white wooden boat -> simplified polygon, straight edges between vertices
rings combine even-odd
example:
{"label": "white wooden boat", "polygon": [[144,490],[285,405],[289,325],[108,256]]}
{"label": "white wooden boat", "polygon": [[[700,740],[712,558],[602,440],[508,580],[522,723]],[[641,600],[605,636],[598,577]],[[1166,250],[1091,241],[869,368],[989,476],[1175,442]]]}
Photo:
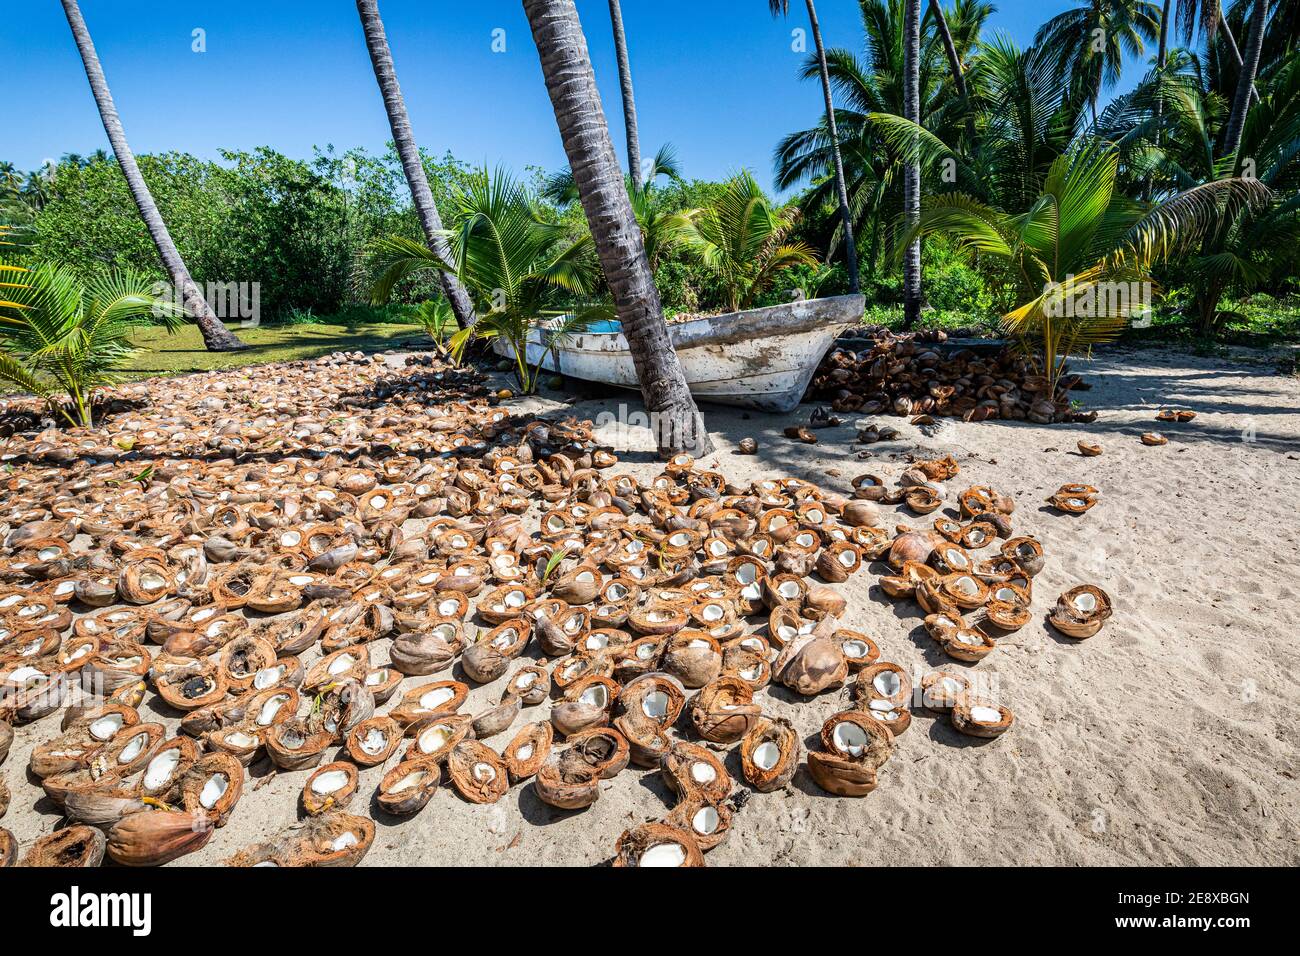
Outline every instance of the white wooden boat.
{"label": "white wooden boat", "polygon": [[[692,392],[698,400],[780,413],[789,412],[798,405],[816,368],[844,327],[861,320],[866,302],[862,295],[846,295],[791,303],[669,324],[670,334]],[[527,353],[529,363],[566,376],[632,389],[639,387],[627,341],[620,330],[575,333],[554,347],[547,329],[537,329],[528,338]],[[500,339],[493,345],[498,354],[513,359],[511,346]]]}

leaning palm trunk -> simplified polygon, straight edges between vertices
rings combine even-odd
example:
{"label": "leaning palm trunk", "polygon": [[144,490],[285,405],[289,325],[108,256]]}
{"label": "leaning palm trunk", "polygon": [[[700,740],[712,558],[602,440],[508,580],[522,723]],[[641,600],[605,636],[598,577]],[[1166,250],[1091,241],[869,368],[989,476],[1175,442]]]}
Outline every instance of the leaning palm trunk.
{"label": "leaning palm trunk", "polygon": [[[1232,110],[1224,137],[1224,155],[1234,155],[1240,146],[1245,121],[1260,60],[1268,5],[1266,0],[1254,0],[1244,56],[1234,97]],[[1228,26],[1224,20],[1225,31]]]}
{"label": "leaning palm trunk", "polygon": [[[919,67],[920,45],[920,0],[906,0],[904,32],[904,102],[905,118],[915,124],[920,125]],[[921,308],[921,246],[918,238],[907,246],[903,260],[904,282],[904,328],[912,328],[919,319]],[[904,171],[904,215],[907,228],[912,230],[920,220],[920,154],[914,149],[906,161]]]}
{"label": "leaning palm trunk", "polygon": [[107,135],[138,211],[156,247],[165,270],[180,297],[186,313],[194,318],[201,332],[206,348],[211,351],[235,351],[246,347],[214,314],[193,280],[171,237],[130,149],[91,38],[76,0],[62,0],[63,8],[82,58],[86,74]]}
{"label": "leaning palm trunk", "polygon": [[[383,97],[396,149],[403,168],[426,242],[445,261],[451,261],[446,241],[442,236],[442,224],[412,130],[376,0],[357,0],[357,5],[375,75]],[[458,326],[463,329],[472,327],[475,320],[473,306],[464,287],[453,273],[439,272],[440,284],[450,304]]]}
{"label": "leaning palm trunk", "polygon": [[939,0],[929,0],[929,6],[935,18],[938,31],[943,44],[956,91],[966,110],[966,124],[968,139],[973,145],[976,135],[975,115],[968,98],[968,89],[960,57],[956,49],[948,23]]}
{"label": "leaning palm trunk", "polygon": [[540,57],[541,65],[573,176],[628,343],[660,455],[667,456],[683,451],[706,455],[713,448],[670,338],[637,222],[634,217],[602,107],[579,18],[573,0],[524,0],[523,4]]}
{"label": "leaning palm trunk", "polygon": [[828,65],[819,24],[813,0],[806,0],[806,4],[820,68],[830,142],[832,151],[838,198],[846,251],[846,263],[849,275],[851,291],[855,294],[859,292],[860,284],[857,252],[832,96]]}
{"label": "leaning palm trunk", "polygon": [[625,32],[619,0],[608,0],[614,36],[620,81],[626,133],[628,165],[634,189],[641,190],[645,182],[641,162],[636,108]]}

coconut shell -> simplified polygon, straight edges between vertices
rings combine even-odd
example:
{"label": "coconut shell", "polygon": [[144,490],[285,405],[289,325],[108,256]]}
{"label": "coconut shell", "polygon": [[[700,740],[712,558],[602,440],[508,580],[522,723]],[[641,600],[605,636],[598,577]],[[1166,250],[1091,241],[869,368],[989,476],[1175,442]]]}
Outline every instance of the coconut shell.
{"label": "coconut shell", "polygon": [[671,790],[682,797],[700,795],[720,800],[725,799],[730,793],[733,785],[732,780],[721,762],[713,753],[701,746],[679,741],[662,758],[660,767],[663,778]]}
{"label": "coconut shell", "polygon": [[397,815],[408,815],[416,813],[425,806],[437,790],[441,775],[441,766],[435,761],[417,759],[402,761],[389,770],[382,779],[376,793],[376,802],[386,812]]}
{"label": "coconut shell", "polygon": [[141,867],[162,865],[201,848],[209,841],[214,830],[211,818],[203,811],[152,811],[127,815],[109,830],[107,840],[107,855],[119,865]]}
{"label": "coconut shell", "polygon": [[356,794],[358,783],[357,770],[353,764],[341,760],[322,766],[313,772],[304,783],[301,799],[303,809],[309,814],[314,816],[327,812],[346,808]]}
{"label": "coconut shell", "polygon": [[524,725],[506,748],[502,756],[509,772],[511,781],[518,782],[529,778],[535,775],[551,753],[553,735],[552,726],[544,721]]}
{"label": "coconut shell", "polygon": [[616,844],[615,867],[663,866],[694,867],[705,866],[703,854],[693,834],[689,831],[665,824],[653,823],[644,823],[621,833]]}
{"label": "coconut shell", "polygon": [[346,736],[344,746],[349,758],[361,767],[375,766],[384,763],[399,747],[403,738],[402,728],[389,716],[377,716],[361,722],[352,728]]}
{"label": "coconut shell", "polygon": [[495,803],[505,794],[509,787],[508,771],[505,764],[497,754],[485,745],[473,740],[464,740],[451,749],[446,762],[448,774],[454,787],[461,796],[473,803]]}
{"label": "coconut shell", "polygon": [[984,701],[964,696],[956,701],[950,712],[952,724],[959,731],[970,736],[989,738],[999,736],[1009,730],[1014,723],[1015,716],[1008,708]]}
{"label": "coconut shell", "polygon": [[760,719],[742,739],[740,750],[743,773],[747,782],[760,792],[770,792],[781,789],[789,784],[797,769],[803,748],[799,735],[789,721],[784,718]]}

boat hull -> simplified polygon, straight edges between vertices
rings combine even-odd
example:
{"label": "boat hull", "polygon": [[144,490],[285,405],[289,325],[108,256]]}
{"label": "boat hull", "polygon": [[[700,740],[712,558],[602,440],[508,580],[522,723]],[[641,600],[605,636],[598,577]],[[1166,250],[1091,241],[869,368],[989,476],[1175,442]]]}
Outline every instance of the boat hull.
{"label": "boat hull", "polygon": [[[744,312],[709,317],[669,325],[670,334],[691,391],[697,400],[779,413],[789,412],[798,405],[817,367],[840,331],[862,317],[865,300],[860,294],[788,303]],[[640,388],[626,338],[620,331],[575,333],[553,349],[546,330],[535,330],[528,339],[527,356],[529,363],[566,376],[631,389]],[[500,355],[514,357],[509,344],[498,341],[495,347]]]}

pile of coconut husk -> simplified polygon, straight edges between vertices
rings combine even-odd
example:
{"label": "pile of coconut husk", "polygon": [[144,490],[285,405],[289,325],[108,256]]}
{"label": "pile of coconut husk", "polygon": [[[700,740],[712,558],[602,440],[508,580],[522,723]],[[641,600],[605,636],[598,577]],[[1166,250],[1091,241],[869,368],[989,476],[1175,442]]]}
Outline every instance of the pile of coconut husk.
{"label": "pile of coconut husk", "polygon": [[[800,766],[826,792],[850,798],[870,794],[912,715],[911,682],[869,636],[840,626],[847,600],[836,588],[872,560],[889,560],[908,582],[935,583],[934,608],[958,604],[1029,595],[1018,552],[1005,549],[975,586],[955,563],[957,552],[887,522],[879,506],[893,501],[870,475],[855,482],[853,499],[792,477],[739,483],[682,455],[649,480],[614,470],[619,458],[594,439],[591,422],[510,415],[478,375],[424,359],[400,369],[358,355],[132,385],[118,397],[153,401],[96,429],[18,435],[7,444],[0,532],[0,763],[6,758],[13,725],[34,725],[40,738],[11,796],[33,804],[41,792],[64,811],[67,825],[23,848],[0,828],[0,863],[160,865],[205,847],[238,811],[251,765],[303,780],[277,836],[223,854],[234,865],[354,865],[376,834],[367,806],[408,818],[449,790],[468,803],[494,803],[521,786],[558,811],[576,812],[598,800],[616,776],[659,773],[676,802],[660,820],[608,835],[617,865],[700,865],[751,795],[785,789]],[[850,685],[852,705],[806,727],[764,712],[762,690],[775,683],[807,702]],[[935,677],[957,729],[987,737],[1011,725],[1008,709],[966,698]],[[921,463],[897,500],[925,512],[959,468],[952,459]],[[1010,532],[975,489],[961,500],[977,526],[946,530],[973,551]],[[472,686],[490,686],[491,704],[466,710]],[[941,555],[943,577],[919,569]],[[805,756],[804,740],[820,726],[818,742]],[[1008,616],[1028,609],[1008,598]]]}
{"label": "pile of coconut husk", "polygon": [[869,415],[957,417],[969,422],[992,419],[1027,420],[1040,424],[1094,421],[1097,413],[1080,411],[1073,407],[1068,392],[1089,388],[1079,375],[1063,375],[1054,396],[1046,394],[1048,381],[1035,371],[1027,356],[1009,347],[991,357],[966,348],[949,354],[936,347],[938,341],[923,341],[914,334],[878,333],[871,348],[856,352],[840,348],[832,350],[823,361],[810,384],[809,401],[829,402],[836,411]]}

